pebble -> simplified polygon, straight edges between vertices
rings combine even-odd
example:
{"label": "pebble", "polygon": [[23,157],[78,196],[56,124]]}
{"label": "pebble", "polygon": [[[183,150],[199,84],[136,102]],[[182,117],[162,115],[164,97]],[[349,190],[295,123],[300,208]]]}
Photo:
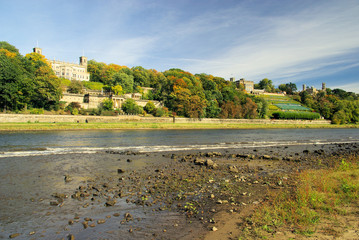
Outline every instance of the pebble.
{"label": "pebble", "polygon": [[15,233],[13,234],[12,234],[8,237],[11,238],[15,238],[21,235],[20,233]]}
{"label": "pebble", "polygon": [[215,227],[212,227],[211,230],[215,232],[216,231],[219,229]]}
{"label": "pebble", "polygon": [[107,221],[104,219],[100,219],[96,222],[99,224],[103,224]]}

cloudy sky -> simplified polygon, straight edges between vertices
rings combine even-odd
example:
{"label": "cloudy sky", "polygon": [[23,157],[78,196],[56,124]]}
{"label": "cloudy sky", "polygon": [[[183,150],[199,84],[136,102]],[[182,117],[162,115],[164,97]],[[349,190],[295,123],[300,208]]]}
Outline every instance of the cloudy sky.
{"label": "cloudy sky", "polygon": [[78,56],[84,55],[99,62],[114,63],[130,67],[137,66],[162,71],[172,68],[180,68],[193,73],[207,73],[227,79],[231,77],[248,79],[257,82],[264,78],[270,78],[276,86],[282,83],[295,82],[300,89],[303,83],[309,86],[321,87],[321,82],[326,82],[327,87],[343,89],[359,93],[359,1],[355,0],[238,0],[58,0],[0,0],[1,16],[0,41],[6,41],[18,48],[22,54],[30,53],[37,44],[43,49],[43,54],[48,58],[78,63]]}

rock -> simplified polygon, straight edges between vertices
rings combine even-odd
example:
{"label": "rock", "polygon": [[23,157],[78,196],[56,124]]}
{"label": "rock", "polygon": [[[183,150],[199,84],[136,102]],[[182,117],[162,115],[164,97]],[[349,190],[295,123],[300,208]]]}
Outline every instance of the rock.
{"label": "rock", "polygon": [[281,160],[281,158],[276,156],[274,156],[273,155],[272,160]]}
{"label": "rock", "polygon": [[8,237],[11,238],[15,238],[21,235],[20,233],[15,233],[13,234],[12,234]]}
{"label": "rock", "polygon": [[264,159],[268,159],[266,160],[273,158],[271,156],[267,155],[263,155],[262,158]]}
{"label": "rock", "polygon": [[73,225],[74,223],[74,221],[73,220],[69,220],[68,223],[69,225]]}
{"label": "rock", "polygon": [[85,221],[93,221],[93,219],[88,217],[84,218]]}
{"label": "rock", "polygon": [[119,217],[121,215],[118,213],[114,213],[113,216],[115,217]]}
{"label": "rock", "polygon": [[219,230],[215,227],[212,227],[211,229],[212,231],[216,231]]}
{"label": "rock", "polygon": [[212,167],[214,165],[214,161],[210,159],[208,159],[205,161],[205,165],[208,167]]}
{"label": "rock", "polygon": [[127,222],[133,220],[133,218],[131,214],[129,213],[125,213],[124,215],[125,219]]}
{"label": "rock", "polygon": [[229,167],[229,171],[232,173],[238,173],[239,172],[236,166],[234,165],[230,165]]}
{"label": "rock", "polygon": [[53,206],[58,206],[59,203],[56,201],[50,201],[50,205]]}
{"label": "rock", "polygon": [[195,166],[196,165],[201,165],[199,166],[205,165],[206,160],[200,158],[196,158],[194,161]]}
{"label": "rock", "polygon": [[124,173],[126,171],[122,169],[117,169],[117,173],[120,174]]}
{"label": "rock", "polygon": [[74,235],[70,234],[68,237],[69,240],[75,240],[75,239]]}
{"label": "rock", "polygon": [[127,163],[128,161],[129,163],[133,161],[131,159],[127,159]]}
{"label": "rock", "polygon": [[222,200],[217,200],[216,203],[218,204],[222,204],[223,203]]}
{"label": "rock", "polygon": [[303,153],[308,154],[309,154],[310,151],[306,149],[307,150],[303,150]]}
{"label": "rock", "polygon": [[106,207],[110,206],[114,206],[116,204],[116,200],[114,199],[110,200],[108,200],[105,204]]}
{"label": "rock", "polygon": [[37,232],[33,231],[32,231],[28,234],[31,235],[33,235]]}
{"label": "rock", "polygon": [[64,175],[64,180],[66,183],[72,181],[72,178],[68,175]]}
{"label": "rock", "polygon": [[84,229],[88,228],[88,223],[89,222],[85,221],[81,224],[83,225]]}
{"label": "rock", "polygon": [[104,219],[100,219],[96,222],[99,224],[103,224],[107,221]]}

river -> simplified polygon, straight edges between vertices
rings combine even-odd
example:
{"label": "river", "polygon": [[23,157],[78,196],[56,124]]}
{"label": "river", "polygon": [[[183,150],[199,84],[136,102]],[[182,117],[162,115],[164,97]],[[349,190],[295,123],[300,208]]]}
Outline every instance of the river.
{"label": "river", "polygon": [[250,129],[241,130],[223,129],[215,130],[135,130],[67,131],[23,132],[0,133],[0,157],[45,155],[54,154],[79,153],[93,153],[105,150],[124,151],[155,152],[164,151],[214,149],[217,148],[234,148],[288,145],[322,144],[356,142],[359,142],[359,129],[262,129],[258,130]]}

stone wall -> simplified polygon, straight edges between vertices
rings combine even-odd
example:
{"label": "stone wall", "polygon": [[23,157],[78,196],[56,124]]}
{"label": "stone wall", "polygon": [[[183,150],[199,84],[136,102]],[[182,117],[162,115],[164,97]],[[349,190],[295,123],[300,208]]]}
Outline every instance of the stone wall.
{"label": "stone wall", "polygon": [[[133,122],[163,123],[172,123],[174,118],[168,117],[142,117],[134,115],[105,116],[98,116],[66,115],[44,115],[22,114],[0,114],[0,123],[19,122],[85,122],[86,120],[89,122],[101,122],[105,123],[124,122],[132,121]],[[175,123],[202,123],[225,124],[231,123],[242,124],[246,124],[250,123],[255,124],[331,124],[331,122],[326,120],[278,120],[256,119],[216,119],[208,118],[200,119],[180,118],[179,117],[175,118]]]}

